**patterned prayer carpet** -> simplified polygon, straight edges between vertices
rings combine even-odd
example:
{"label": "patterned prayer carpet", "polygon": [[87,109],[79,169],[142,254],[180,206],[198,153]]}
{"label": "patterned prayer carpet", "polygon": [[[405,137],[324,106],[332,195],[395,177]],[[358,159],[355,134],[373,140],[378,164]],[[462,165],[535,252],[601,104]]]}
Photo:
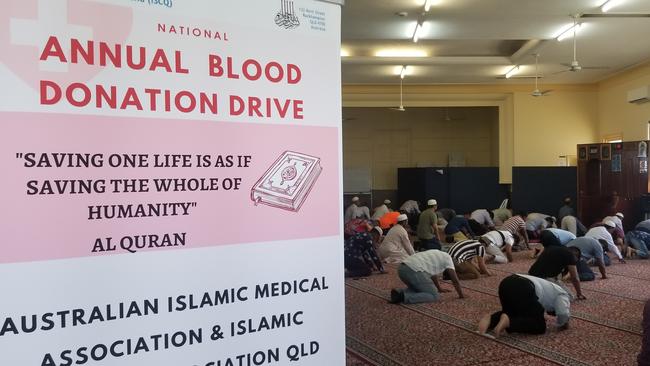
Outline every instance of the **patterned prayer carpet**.
{"label": "patterned prayer carpet", "polygon": [[534,336],[515,334],[503,336],[496,340],[476,334],[476,324],[481,316],[499,309],[497,290],[500,281],[512,273],[526,273],[533,261],[529,252],[515,253],[514,263],[488,266],[494,275],[470,281],[461,281],[466,298],[460,300],[448,281],[441,285],[453,291],[443,294],[440,303],[409,305],[393,305],[388,303],[390,289],[404,286],[396,275],[395,266],[388,266],[388,274],[359,279],[346,279],[346,321],[348,365],[524,365],[528,366],[559,365],[636,365],[636,357],[640,349],[642,332],[641,325],[643,305],[650,296],[650,261],[630,260],[625,264],[614,263],[607,268],[608,279],[601,280],[596,267],[596,281],[582,283],[583,292],[588,299],[572,303],[570,329],[559,333],[553,328],[554,317],[547,317],[548,329],[545,335]]}

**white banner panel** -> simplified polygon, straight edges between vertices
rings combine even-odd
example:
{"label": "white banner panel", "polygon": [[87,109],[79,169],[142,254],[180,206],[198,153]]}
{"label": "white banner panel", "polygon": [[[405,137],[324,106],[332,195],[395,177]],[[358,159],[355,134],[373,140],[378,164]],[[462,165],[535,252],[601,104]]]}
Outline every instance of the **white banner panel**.
{"label": "white banner panel", "polygon": [[4,174],[0,182],[0,225],[4,235],[0,245],[0,365],[282,365],[342,365],[345,361],[341,203],[340,6],[313,0],[254,0],[245,2],[204,0],[1,0],[0,27],[0,166]]}

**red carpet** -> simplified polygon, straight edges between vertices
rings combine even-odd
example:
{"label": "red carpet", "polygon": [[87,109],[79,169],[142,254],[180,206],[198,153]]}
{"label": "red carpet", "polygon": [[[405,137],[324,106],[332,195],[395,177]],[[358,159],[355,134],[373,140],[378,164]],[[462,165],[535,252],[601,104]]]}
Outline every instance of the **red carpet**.
{"label": "red carpet", "polygon": [[[650,261],[631,260],[626,264],[614,264],[607,268],[608,279],[581,283],[587,300],[572,303],[572,318],[569,330],[558,333],[551,328],[542,336],[507,335],[497,340],[488,339],[475,333],[477,320],[485,314],[499,309],[497,290],[500,280],[512,273],[526,273],[532,262],[527,253],[516,253],[514,263],[489,266],[494,276],[471,281],[461,281],[467,299],[458,299],[455,292],[443,294],[443,300],[437,303],[416,305],[394,305],[387,303],[391,287],[403,287],[395,272],[395,267],[389,267],[389,274],[377,275],[364,279],[346,281],[346,324],[349,365],[608,365],[635,365],[641,342],[641,319],[644,302],[650,297]],[[555,319],[548,316],[549,327]],[[442,285],[453,290],[450,283]]]}

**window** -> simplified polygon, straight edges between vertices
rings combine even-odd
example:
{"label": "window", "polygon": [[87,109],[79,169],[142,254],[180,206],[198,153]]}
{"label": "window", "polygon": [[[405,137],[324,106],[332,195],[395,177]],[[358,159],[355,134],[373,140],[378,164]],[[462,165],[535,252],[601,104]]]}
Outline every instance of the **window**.
{"label": "window", "polygon": [[623,138],[622,133],[616,133],[614,134],[610,134],[603,136],[602,141],[604,143],[618,143],[623,142]]}

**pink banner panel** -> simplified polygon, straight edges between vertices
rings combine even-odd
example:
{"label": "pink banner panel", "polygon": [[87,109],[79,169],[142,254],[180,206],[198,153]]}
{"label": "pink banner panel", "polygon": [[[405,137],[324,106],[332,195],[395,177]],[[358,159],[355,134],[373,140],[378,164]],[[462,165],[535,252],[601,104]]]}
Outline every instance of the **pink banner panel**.
{"label": "pink banner panel", "polygon": [[4,208],[0,213],[5,238],[0,242],[1,251],[0,263],[20,262],[186,248],[339,235],[340,203],[332,197],[338,197],[338,128],[201,121],[27,113],[0,113],[4,130],[0,138],[0,164],[6,168],[0,181],[0,201]]}

